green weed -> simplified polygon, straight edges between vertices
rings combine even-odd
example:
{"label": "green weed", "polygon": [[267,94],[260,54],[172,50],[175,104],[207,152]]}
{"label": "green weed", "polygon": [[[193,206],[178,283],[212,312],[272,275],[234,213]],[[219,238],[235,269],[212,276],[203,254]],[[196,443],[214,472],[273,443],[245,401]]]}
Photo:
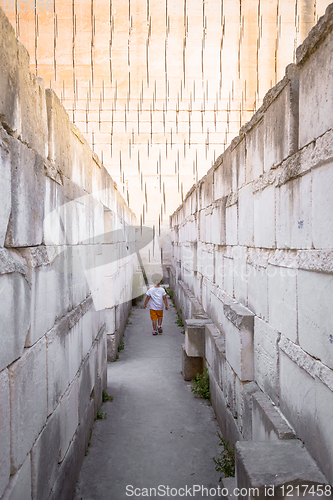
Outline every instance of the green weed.
{"label": "green weed", "polygon": [[123,340],[121,340],[118,346],[118,352],[122,351],[124,348],[125,347],[124,344]]}
{"label": "green weed", "polygon": [[103,403],[107,401],[113,401],[113,396],[110,396],[104,389],[102,392],[102,401]]}
{"label": "green weed", "polygon": [[[216,458],[214,456],[213,460],[215,464],[215,470],[221,473],[225,478],[230,477],[235,477],[235,445],[230,445],[228,441],[222,437],[222,436],[218,431],[217,434],[220,440],[219,446],[223,448],[220,454],[220,457]],[[222,475],[219,480],[221,482]]]}
{"label": "green weed", "polygon": [[203,398],[208,400],[210,399],[209,380],[209,374],[207,368],[205,368],[202,374],[198,373],[192,381],[193,385],[191,388],[191,390],[197,398],[198,397]]}
{"label": "green weed", "polygon": [[105,413],[100,409],[98,409],[97,412],[96,419],[106,419],[107,415],[107,413]]}

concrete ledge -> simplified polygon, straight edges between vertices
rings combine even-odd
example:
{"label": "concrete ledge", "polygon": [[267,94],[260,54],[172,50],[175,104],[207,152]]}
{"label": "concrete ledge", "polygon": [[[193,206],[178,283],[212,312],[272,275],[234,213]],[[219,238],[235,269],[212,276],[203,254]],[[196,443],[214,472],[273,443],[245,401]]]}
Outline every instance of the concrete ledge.
{"label": "concrete ledge", "polygon": [[204,365],[204,361],[202,357],[191,357],[187,355],[184,344],[182,346],[182,371],[183,377],[185,381],[191,381],[199,373],[200,375],[203,371]]}
{"label": "concrete ledge", "polygon": [[260,441],[284,439],[292,439],[296,437],[294,431],[288,423],[279,412],[276,406],[272,402],[268,396],[261,392],[256,392],[252,397],[253,406],[252,407],[252,439],[255,441]]}
{"label": "concrete ledge", "polygon": [[185,322],[185,350],[187,355],[193,357],[205,357],[205,324],[212,323],[210,319],[186,319]]}
{"label": "concrete ledge", "polygon": [[267,493],[265,496],[265,486],[274,487],[274,498],[285,498],[288,484],[292,490],[296,494],[295,486],[300,485],[319,485],[327,484],[327,480],[317,466],[316,463],[299,440],[294,439],[287,440],[256,442],[243,441],[236,444],[236,475],[238,488],[246,488],[248,492],[250,488],[258,488],[257,492],[244,496],[240,495],[239,499],[246,499],[255,498],[260,500],[267,498]]}
{"label": "concrete ledge", "polygon": [[223,303],[223,310],[226,318],[232,323],[239,329],[246,329],[253,330],[254,320],[254,313],[244,306],[242,304],[234,302],[230,300],[230,301]]}

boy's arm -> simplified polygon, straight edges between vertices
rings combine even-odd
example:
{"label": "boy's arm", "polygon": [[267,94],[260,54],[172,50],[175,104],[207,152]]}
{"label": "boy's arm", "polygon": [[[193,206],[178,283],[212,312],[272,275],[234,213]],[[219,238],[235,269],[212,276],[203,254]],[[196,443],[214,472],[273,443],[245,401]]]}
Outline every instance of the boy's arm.
{"label": "boy's arm", "polygon": [[163,300],[165,305],[165,309],[168,310],[168,304],[167,299],[165,294],[163,297]]}
{"label": "boy's arm", "polygon": [[150,299],[150,296],[147,295],[145,301],[144,305],[143,306],[144,310],[145,309]]}

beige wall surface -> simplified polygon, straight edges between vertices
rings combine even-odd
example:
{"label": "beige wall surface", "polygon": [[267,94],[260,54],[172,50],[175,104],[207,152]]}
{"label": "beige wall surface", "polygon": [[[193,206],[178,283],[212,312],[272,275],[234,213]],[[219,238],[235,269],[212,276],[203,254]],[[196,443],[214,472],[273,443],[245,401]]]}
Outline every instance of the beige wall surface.
{"label": "beige wall surface", "polygon": [[36,4],[19,0],[5,0],[2,4],[19,37],[31,54],[31,69],[56,91],[74,123],[78,126],[115,180],[129,205],[143,221],[168,223],[168,216],[178,205],[192,184],[202,176],[261,104],[264,94],[283,77],[286,65],[295,60],[295,50],[324,11],[329,2],[325,0],[153,0],[39,0]]}

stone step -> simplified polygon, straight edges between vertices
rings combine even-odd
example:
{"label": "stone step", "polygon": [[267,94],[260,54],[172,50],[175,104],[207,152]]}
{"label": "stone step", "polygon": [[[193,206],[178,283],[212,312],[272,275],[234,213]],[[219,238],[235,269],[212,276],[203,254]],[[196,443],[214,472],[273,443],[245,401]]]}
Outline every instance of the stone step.
{"label": "stone step", "polygon": [[295,438],[295,432],[267,395],[262,392],[257,392],[252,395],[252,439],[255,441],[261,441],[283,439],[291,439]]}
{"label": "stone step", "polygon": [[[296,439],[287,440],[265,441],[258,442],[252,441],[240,441],[236,443],[236,474],[237,486],[240,491],[239,500],[246,500],[254,499],[263,500],[269,497],[282,499],[291,496],[298,496],[303,498],[312,498],[323,495],[325,499],[332,498],[329,490],[329,495],[320,494],[321,490],[325,491],[325,485],[328,485],[326,492],[330,488],[326,479],[314,460],[307,451],[302,442]],[[313,486],[313,494],[307,495],[305,491]]]}

